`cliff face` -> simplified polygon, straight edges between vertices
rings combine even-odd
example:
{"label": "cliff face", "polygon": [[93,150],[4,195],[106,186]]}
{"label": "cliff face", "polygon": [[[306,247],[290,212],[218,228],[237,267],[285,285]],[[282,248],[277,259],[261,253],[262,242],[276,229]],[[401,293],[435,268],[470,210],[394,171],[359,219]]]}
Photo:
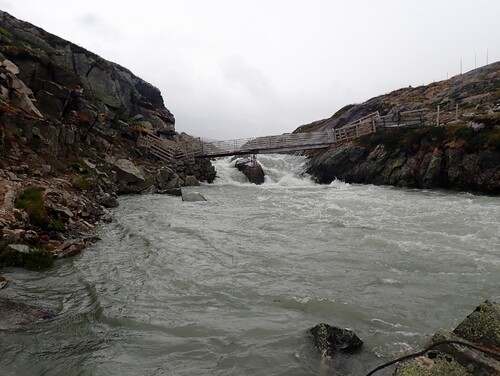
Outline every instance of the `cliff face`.
{"label": "cliff face", "polygon": [[[325,151],[312,153],[308,170],[319,183],[328,183],[336,178],[348,182],[403,186],[419,188],[447,188],[494,194],[500,193],[500,61],[451,79],[416,88],[404,88],[385,95],[373,98],[362,104],[346,106],[330,118],[299,127],[295,132],[310,132],[340,127],[376,111],[383,115],[405,111],[422,109],[427,126],[414,129],[386,129],[347,144],[337,145]],[[439,105],[439,126],[435,126],[438,120],[437,109]]]}
{"label": "cliff face", "polygon": [[117,206],[116,194],[157,192],[179,194],[181,186],[198,185],[198,181],[212,181],[215,177],[215,171],[209,160],[185,157],[167,162],[159,161],[137,146],[137,135],[146,130],[172,144],[182,145],[192,143],[192,137],[174,132],[174,116],[165,106],[159,90],[122,67],[106,60],[76,45],[0,11],[0,267],[14,264],[30,255],[33,248],[50,251],[59,257],[78,253],[85,245],[84,239],[98,222],[111,220],[106,208]]}
{"label": "cliff face", "polygon": [[341,145],[312,158],[309,162],[308,172],[316,178],[317,182],[327,184],[336,179],[352,183],[387,185],[416,188],[442,188],[492,194],[500,194],[500,132],[483,132],[477,139],[486,134],[498,146],[484,147],[471,146],[471,142],[450,130],[444,128],[424,129],[393,130],[377,136],[368,136],[356,142]]}
{"label": "cliff face", "polygon": [[77,86],[81,86],[83,90],[79,111],[87,117],[89,121],[94,121],[100,113],[109,121],[127,121],[135,116],[140,118],[144,125],[157,130],[173,130],[174,117],[164,105],[160,90],[132,74],[129,70],[108,61],[74,44],[62,39],[26,22],[21,21],[0,10],[0,41],[2,60],[7,59],[13,62],[19,69],[18,77],[33,91],[27,95],[36,100],[36,106],[45,118],[60,120],[71,93]]}

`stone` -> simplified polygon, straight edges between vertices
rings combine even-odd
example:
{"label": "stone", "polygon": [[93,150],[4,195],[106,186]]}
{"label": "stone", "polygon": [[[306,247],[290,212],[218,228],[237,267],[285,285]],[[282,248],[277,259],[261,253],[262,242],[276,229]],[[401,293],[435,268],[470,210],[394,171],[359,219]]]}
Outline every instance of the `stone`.
{"label": "stone", "polygon": [[339,353],[353,353],[357,351],[362,347],[363,343],[355,333],[350,330],[331,326],[327,324],[321,323],[310,329],[310,331],[314,338],[315,344],[322,356],[330,358]]}
{"label": "stone", "polygon": [[43,118],[43,115],[28,96],[26,93],[22,93],[17,102],[17,105],[24,111],[28,114],[39,118]]}
{"label": "stone", "polygon": [[171,188],[173,189],[159,190],[155,193],[161,194],[165,194],[174,196],[178,196],[178,197],[182,196],[182,189],[180,188]]}
{"label": "stone", "polygon": [[2,61],[2,68],[15,75],[18,75],[20,71],[18,67],[14,63],[7,59],[6,59]]}
{"label": "stone", "polygon": [[145,178],[143,172],[131,161],[127,159],[118,159],[114,164],[114,168],[117,174],[118,181],[122,181],[127,183],[144,182]]}
{"label": "stone", "polygon": [[199,184],[199,183],[195,176],[189,175],[185,177],[184,182],[184,186],[198,186]]}
{"label": "stone", "polygon": [[20,244],[11,244],[7,245],[6,249],[15,251],[16,252],[28,254],[30,253],[30,248],[28,245]]}
{"label": "stone", "polygon": [[485,301],[480,305],[469,315],[453,330],[453,334],[458,336],[471,342],[483,344],[493,347],[500,347],[500,303]]}
{"label": "stone", "polygon": [[[399,376],[439,376],[446,375],[455,376],[467,375],[481,376],[500,375],[500,359],[487,355],[480,351],[461,345],[448,343],[439,345],[419,358],[408,360],[399,364],[394,375]],[[428,345],[444,341],[457,341],[469,343],[485,350],[494,351],[500,347],[500,303],[485,301],[480,305],[452,331],[441,331],[435,334]]]}
{"label": "stone", "polygon": [[98,203],[106,208],[114,208],[119,206],[119,204],[116,198],[112,195],[106,192],[102,192],[102,193],[97,195],[95,198]]}
{"label": "stone", "polygon": [[65,258],[76,255],[82,252],[85,247],[85,243],[83,241],[77,240],[71,240],[65,242],[61,245],[53,250],[52,252],[56,258],[60,259],[61,258]]}
{"label": "stone", "polygon": [[0,289],[3,289],[7,287],[9,283],[9,280],[2,276],[0,276]]}
{"label": "stone", "polygon": [[183,190],[182,191],[182,201],[192,202],[203,201],[207,201],[205,197],[199,193],[195,192],[187,192]]}
{"label": "stone", "polygon": [[44,90],[40,90],[36,96],[37,103],[39,107],[44,113],[57,119],[61,117],[63,109],[63,102],[58,98],[52,94]]}
{"label": "stone", "polygon": [[246,159],[236,160],[235,167],[245,175],[251,183],[258,185],[265,183],[265,174],[263,170],[261,165],[254,161]]}

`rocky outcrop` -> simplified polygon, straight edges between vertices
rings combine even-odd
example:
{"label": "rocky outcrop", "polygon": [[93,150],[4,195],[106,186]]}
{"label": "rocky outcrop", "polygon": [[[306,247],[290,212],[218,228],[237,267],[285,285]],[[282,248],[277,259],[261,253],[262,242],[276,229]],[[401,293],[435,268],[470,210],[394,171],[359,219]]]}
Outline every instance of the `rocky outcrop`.
{"label": "rocky outcrop", "polygon": [[310,152],[309,172],[321,183],[328,183],[336,178],[348,182],[393,185],[421,188],[447,188],[494,194],[500,193],[499,153],[500,149],[500,61],[451,78],[424,86],[403,88],[371,99],[363,103],[348,105],[336,112],[332,117],[301,126],[294,133],[330,130],[341,127],[377,111],[381,116],[400,113],[406,111],[419,110],[419,123],[425,124],[428,128],[418,129],[396,129],[382,130],[357,142],[335,146],[328,150]]}
{"label": "rocky outcrop", "polygon": [[[431,340],[429,345],[446,342],[423,356],[405,362],[399,365],[394,376],[421,376],[462,375],[487,376],[500,374],[500,354],[498,350],[500,346],[500,304],[493,302],[486,301],[479,306],[451,332],[445,331],[436,334]],[[477,348],[467,347],[467,343]],[[490,351],[488,355],[481,350]],[[465,343],[461,346],[455,342]]]}
{"label": "rocky outcrop", "polygon": [[[72,110],[77,110],[83,114],[89,122],[94,121],[101,112],[108,121],[126,120],[129,124],[139,121],[150,124],[152,129],[165,133],[174,130],[174,117],[164,105],[160,91],[152,85],[137,77],[127,69],[106,60],[74,44],[62,39],[28,23],[19,20],[0,10],[0,24],[3,31],[0,35],[0,55],[11,62],[4,66],[10,70],[7,79],[17,76],[29,90],[18,89],[2,85],[2,92],[6,90],[12,97],[12,90],[17,95],[23,94],[24,99],[40,101],[43,105],[37,107],[47,117],[58,119]],[[71,94],[81,94],[79,100],[71,102]]]}
{"label": "rocky outcrop", "polygon": [[251,184],[252,183],[258,185],[265,183],[265,174],[263,170],[261,165],[254,160],[246,158],[243,159],[238,159],[235,164],[235,167],[245,175]]}
{"label": "rocky outcrop", "polygon": [[[352,183],[364,183],[380,185],[390,185],[417,188],[444,188],[496,194],[500,193],[500,149],[489,145],[487,140],[480,146],[472,145],[452,131],[448,131],[443,128],[424,128],[422,129],[394,130],[368,136],[360,141],[336,146],[308,161],[308,171],[318,182],[327,184],[336,179]],[[489,131],[485,129],[472,136],[482,139],[494,138],[498,131],[494,128]]]}

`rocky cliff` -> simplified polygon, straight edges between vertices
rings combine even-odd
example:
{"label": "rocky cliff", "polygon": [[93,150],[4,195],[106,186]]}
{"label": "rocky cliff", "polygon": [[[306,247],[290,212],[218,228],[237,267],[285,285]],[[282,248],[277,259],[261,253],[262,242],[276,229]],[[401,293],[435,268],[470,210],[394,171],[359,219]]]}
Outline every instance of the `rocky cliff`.
{"label": "rocky cliff", "polygon": [[155,192],[167,192],[180,194],[180,187],[214,179],[215,171],[209,160],[189,158],[177,159],[166,163],[156,159],[137,147],[136,141],[139,134],[146,131],[166,140],[171,144],[189,144],[193,138],[175,131],[173,114],[165,107],[160,91],[125,68],[104,59],[76,45],[0,11],[0,266],[21,264],[32,257],[32,250],[48,251],[59,257],[77,253],[84,247],[95,224],[111,219],[106,209],[117,205],[116,194]]}
{"label": "rocky cliff", "polygon": [[338,145],[322,152],[310,154],[309,171],[319,183],[328,183],[337,178],[347,182],[395,185],[422,188],[447,188],[495,194],[500,193],[500,61],[450,79],[417,88],[408,87],[369,100],[364,103],[345,106],[330,118],[301,126],[294,132],[310,132],[340,127],[376,111],[383,115],[397,114],[404,111],[423,110],[423,120],[427,126],[408,129],[398,128],[386,129],[352,142]]}

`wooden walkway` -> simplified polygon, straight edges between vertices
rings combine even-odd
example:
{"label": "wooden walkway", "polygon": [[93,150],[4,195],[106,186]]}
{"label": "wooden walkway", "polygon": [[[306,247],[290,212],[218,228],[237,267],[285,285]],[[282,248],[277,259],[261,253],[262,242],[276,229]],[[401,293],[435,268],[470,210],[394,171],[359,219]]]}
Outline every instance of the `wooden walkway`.
{"label": "wooden walkway", "polygon": [[209,142],[198,140],[183,144],[176,143],[166,139],[158,137],[150,133],[142,132],[138,140],[138,146],[145,149],[158,158],[168,162],[172,162],[178,159],[186,159],[196,157],[203,157],[212,158],[236,155],[282,153],[306,150],[328,148],[334,144],[352,140],[365,135],[376,132],[377,128],[406,126],[424,122],[420,110],[381,117],[377,111],[340,128],[317,132],[290,134]]}

